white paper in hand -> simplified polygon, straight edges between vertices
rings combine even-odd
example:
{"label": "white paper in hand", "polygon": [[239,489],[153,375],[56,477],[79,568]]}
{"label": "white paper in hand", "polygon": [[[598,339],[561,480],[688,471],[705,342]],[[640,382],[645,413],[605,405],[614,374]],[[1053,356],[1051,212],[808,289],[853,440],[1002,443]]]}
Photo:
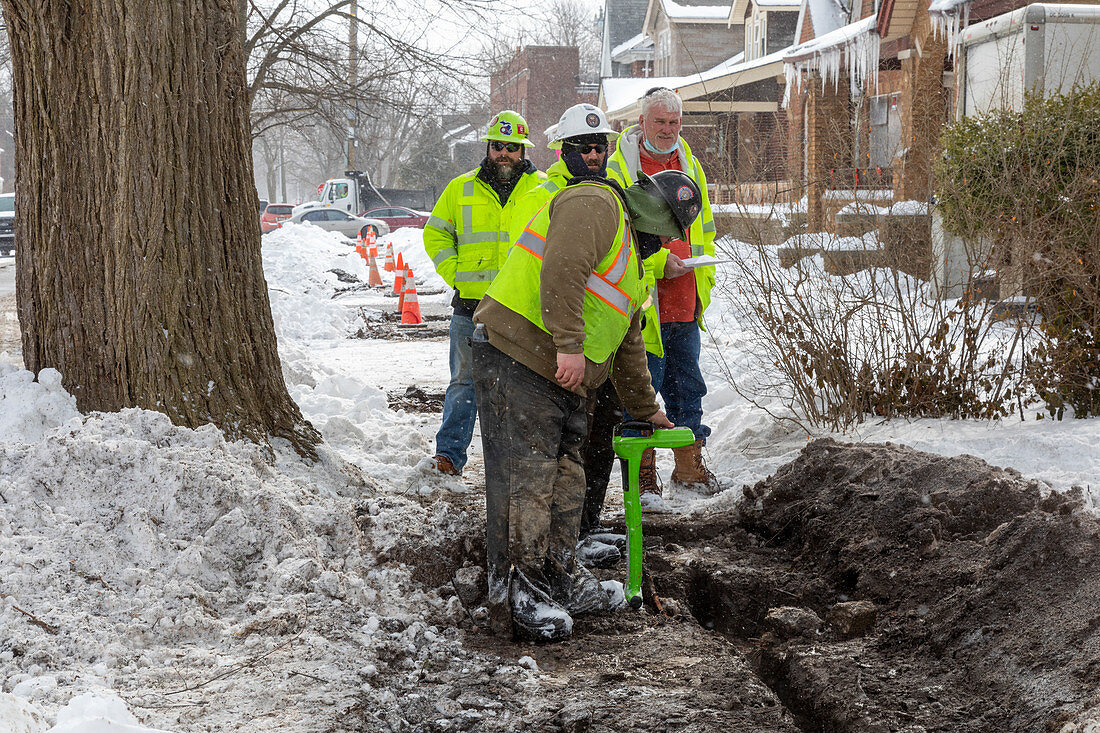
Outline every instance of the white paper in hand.
{"label": "white paper in hand", "polygon": [[718,259],[711,255],[704,254],[699,256],[687,258],[682,260],[683,265],[690,269],[704,266],[713,265],[731,262],[731,259]]}

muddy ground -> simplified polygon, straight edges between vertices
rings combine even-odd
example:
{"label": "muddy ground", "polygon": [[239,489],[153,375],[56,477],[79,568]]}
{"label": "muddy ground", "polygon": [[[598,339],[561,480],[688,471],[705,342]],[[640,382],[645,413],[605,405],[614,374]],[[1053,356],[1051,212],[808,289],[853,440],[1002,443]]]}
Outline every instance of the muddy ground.
{"label": "muddy ground", "polygon": [[[544,675],[539,685],[494,687],[491,680],[452,681],[433,690],[429,697],[461,702],[476,694],[482,714],[461,725],[455,717],[438,725],[409,710],[411,730],[650,731],[1002,731],[1071,733],[1100,730],[1100,525],[1074,495],[1041,496],[1039,484],[971,457],[944,458],[889,444],[842,444],[819,439],[769,479],[747,489],[737,510],[700,516],[646,515],[646,604],[642,611],[578,620],[573,639],[557,645],[516,644],[482,633],[472,615],[479,600],[451,581],[458,566],[467,582],[483,551],[475,532],[455,547],[411,547],[398,560],[415,565],[420,581],[463,599],[472,612],[463,628],[468,649],[513,660],[530,655]],[[471,512],[478,509],[477,493],[452,499]],[[621,580],[623,564],[601,573]]]}

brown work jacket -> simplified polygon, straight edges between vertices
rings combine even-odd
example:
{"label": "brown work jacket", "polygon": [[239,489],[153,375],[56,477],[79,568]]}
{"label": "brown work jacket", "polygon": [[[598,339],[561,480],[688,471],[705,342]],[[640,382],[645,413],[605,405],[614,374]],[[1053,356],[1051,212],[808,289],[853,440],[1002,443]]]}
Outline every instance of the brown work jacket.
{"label": "brown work jacket", "polygon": [[[564,188],[550,203],[550,219],[541,276],[542,314],[548,334],[526,318],[487,296],[483,298],[474,315],[474,321],[485,325],[489,342],[496,348],[556,385],[557,353],[581,353],[585,334],[585,326],[582,314],[585,282],[595,267],[609,252],[618,230],[619,210],[611,191],[593,186],[577,186]],[[612,357],[600,364],[587,359],[585,375],[581,386],[573,390],[584,398],[610,377],[627,411],[636,418],[647,419],[660,409],[651,383],[640,325],[642,314],[639,308],[622,343]],[[640,275],[642,271],[641,258],[635,256]],[[561,283],[580,284],[574,287],[562,287]]]}

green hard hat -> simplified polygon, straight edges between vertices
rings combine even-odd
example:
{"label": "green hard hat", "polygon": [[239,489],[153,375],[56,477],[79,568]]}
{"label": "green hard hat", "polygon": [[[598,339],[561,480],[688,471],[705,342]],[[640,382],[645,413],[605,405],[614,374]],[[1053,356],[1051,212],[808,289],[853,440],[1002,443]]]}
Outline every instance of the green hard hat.
{"label": "green hard hat", "polygon": [[495,141],[517,143],[521,144],[525,147],[533,147],[533,143],[528,140],[529,129],[525,118],[513,110],[503,110],[490,120],[487,132],[479,139],[483,141]]}
{"label": "green hard hat", "polygon": [[635,230],[670,237],[686,238],[688,230],[700,213],[702,201],[701,191],[693,179],[681,171],[665,169],[649,177],[639,170],[637,182],[623,190]]}

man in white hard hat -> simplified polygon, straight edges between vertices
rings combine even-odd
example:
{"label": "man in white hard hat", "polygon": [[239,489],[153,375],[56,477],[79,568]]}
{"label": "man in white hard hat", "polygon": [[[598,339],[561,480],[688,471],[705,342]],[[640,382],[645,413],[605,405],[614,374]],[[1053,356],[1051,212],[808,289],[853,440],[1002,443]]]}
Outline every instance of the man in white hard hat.
{"label": "man in white hard hat", "polygon": [[518,201],[511,222],[510,236],[513,242],[517,240],[532,217],[574,178],[605,177],[610,145],[619,135],[609,124],[603,110],[590,104],[581,103],[568,108],[561,116],[556,126],[547,131],[550,140],[548,148],[561,151],[560,158],[545,171],[547,180],[534,188]]}

